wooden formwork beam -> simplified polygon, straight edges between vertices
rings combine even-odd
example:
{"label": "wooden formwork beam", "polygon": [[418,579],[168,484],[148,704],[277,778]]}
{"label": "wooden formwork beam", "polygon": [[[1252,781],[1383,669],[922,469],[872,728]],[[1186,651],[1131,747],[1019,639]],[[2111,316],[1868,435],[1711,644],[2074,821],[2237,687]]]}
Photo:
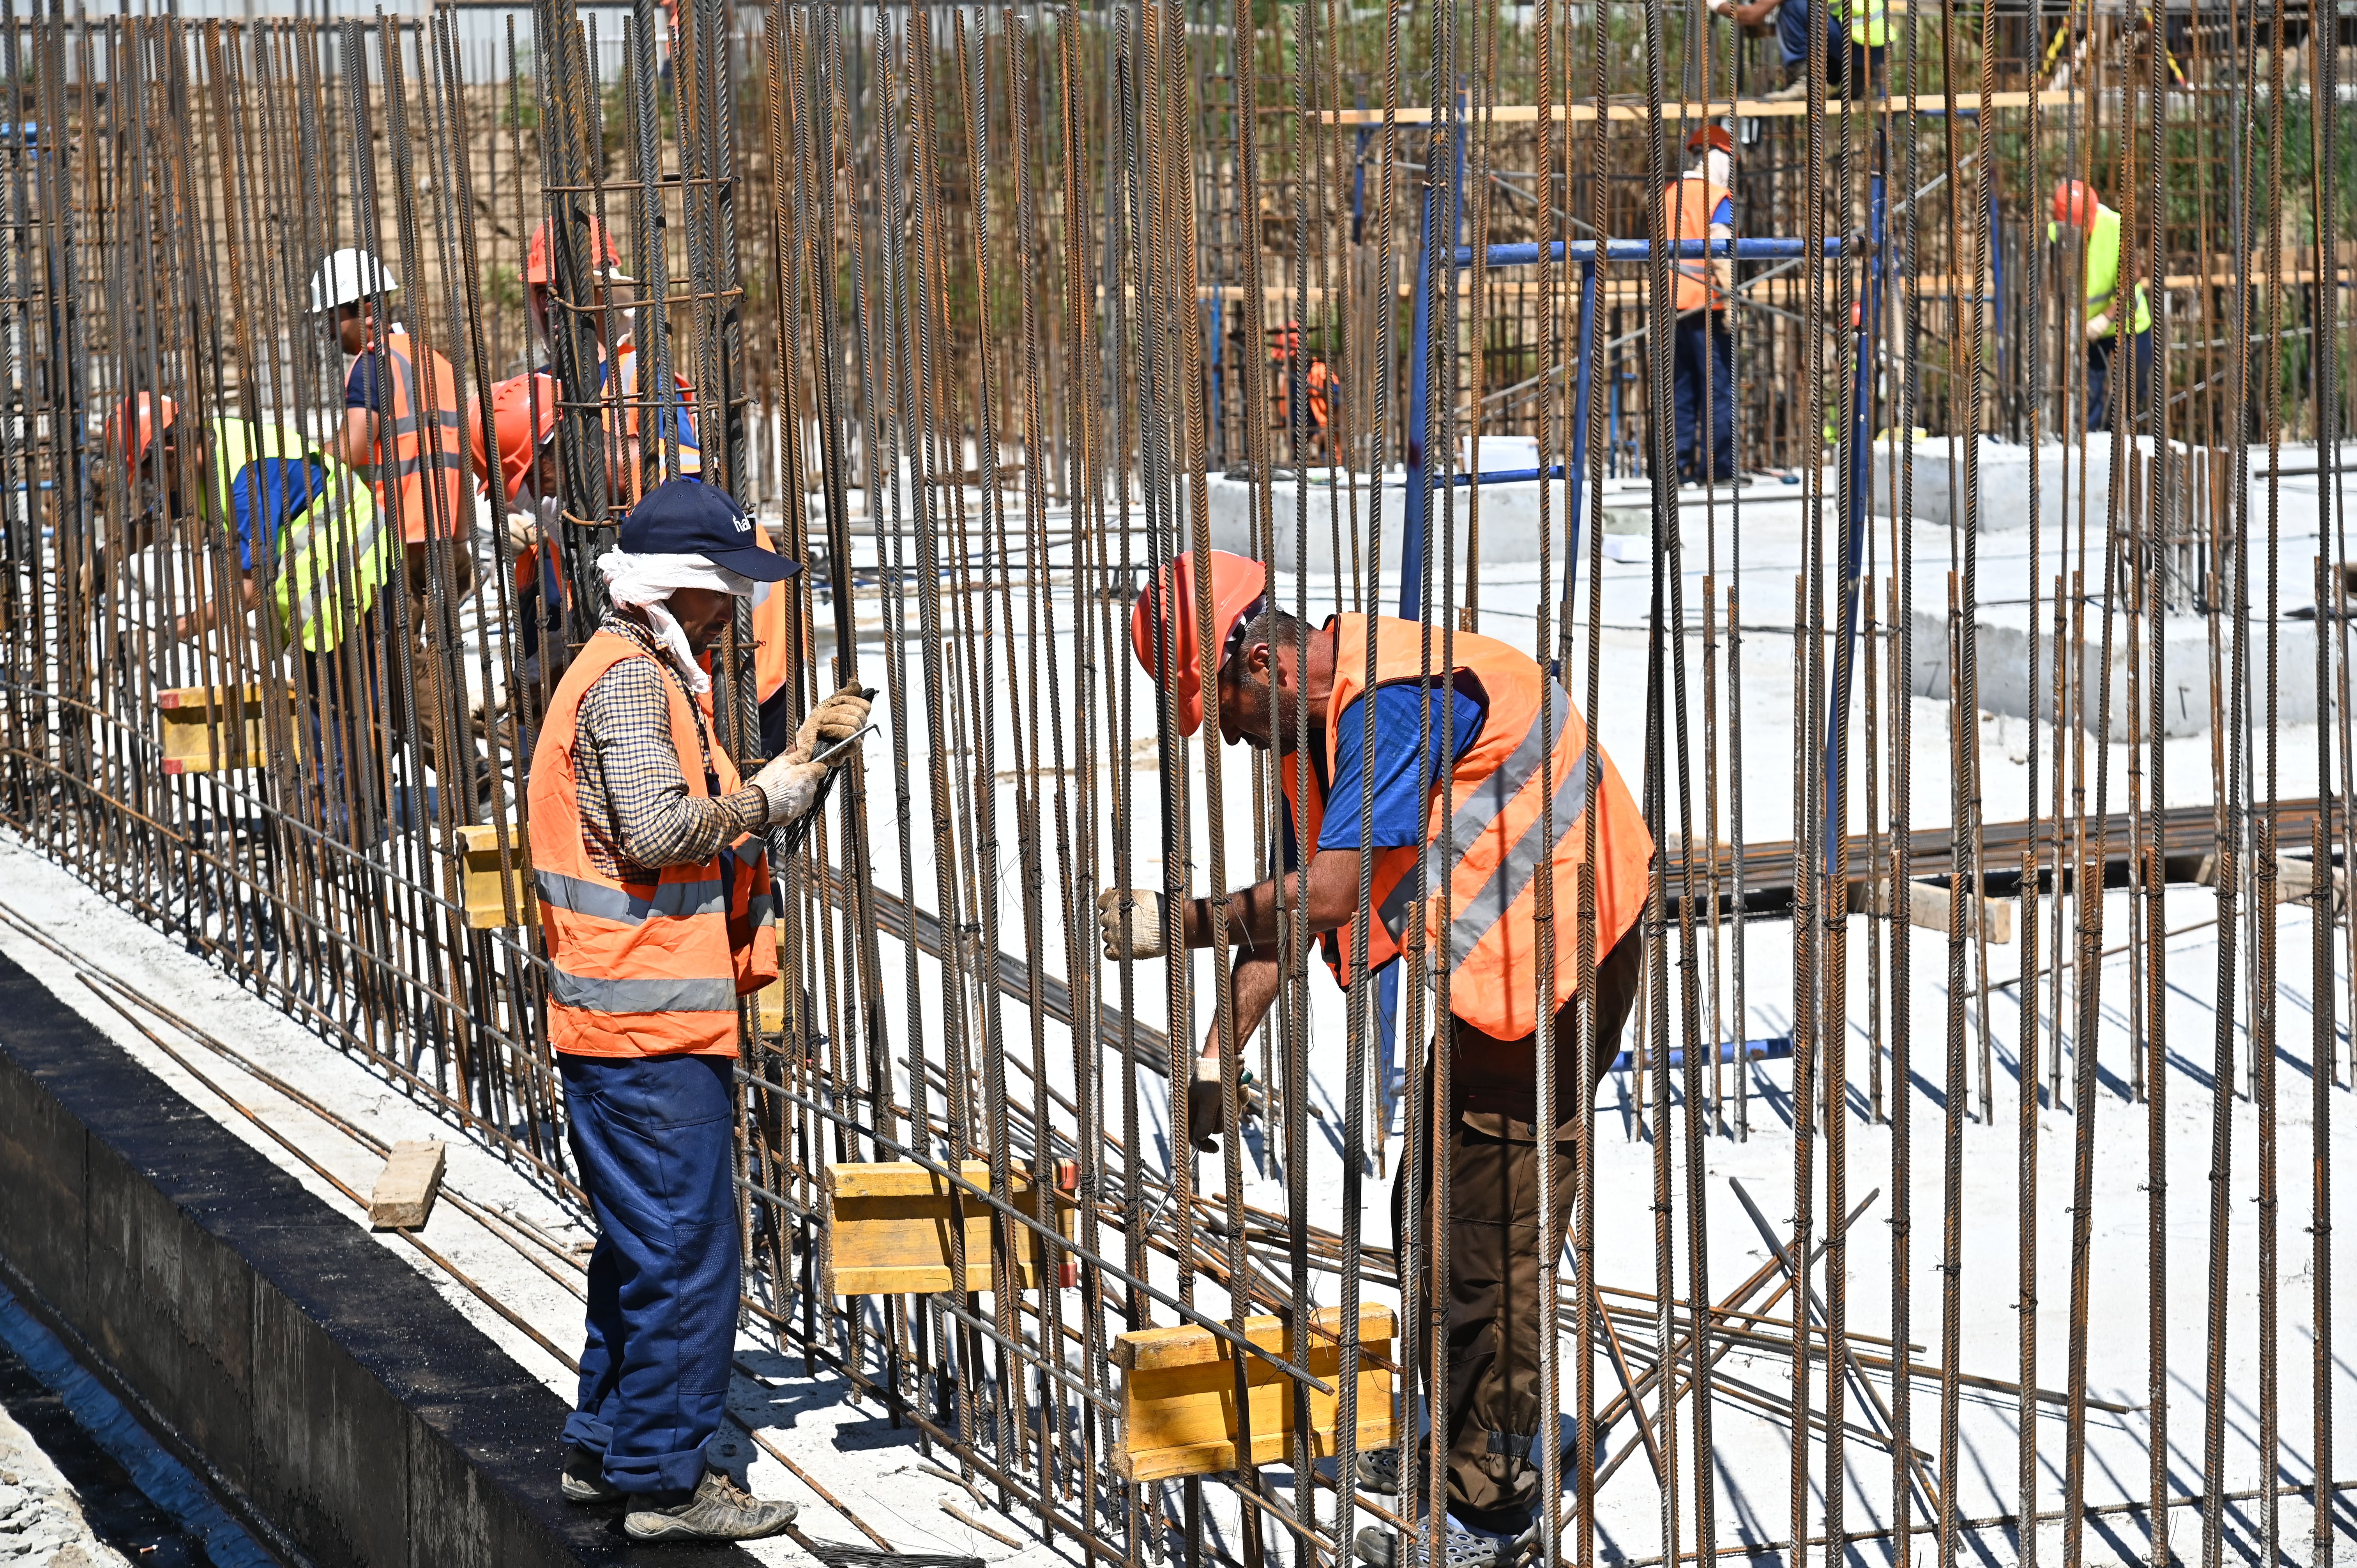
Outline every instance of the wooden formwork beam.
{"label": "wooden formwork beam", "polygon": [[[998,1227],[991,1205],[967,1193],[962,1199],[966,1281],[953,1288],[952,1264],[952,1186],[942,1176],[911,1161],[829,1165],[823,1176],[826,1294],[833,1295],[927,1294],[950,1290],[985,1291],[995,1288],[994,1253],[1001,1229],[1013,1230],[1015,1283],[1021,1290],[1039,1287],[1045,1242],[1037,1232],[1020,1224]],[[1028,1170],[1018,1166],[1009,1183],[1014,1206],[1068,1238],[1076,1235],[1077,1165],[1057,1161],[1052,1182],[1042,1191]],[[969,1161],[963,1167],[963,1180],[980,1188],[991,1186],[990,1167],[985,1162]],[[1057,1285],[1077,1284],[1077,1267],[1068,1255],[1059,1261]]]}
{"label": "wooden formwork beam", "polygon": [[[1116,1338],[1111,1359],[1123,1371],[1121,1441],[1111,1461],[1125,1479],[1138,1483],[1236,1468],[1235,1348],[1199,1326],[1134,1330]],[[1360,1450],[1389,1446],[1398,1441],[1389,1364],[1395,1326],[1394,1313],[1384,1305],[1364,1305],[1359,1315],[1362,1350],[1358,1378],[1357,1445]],[[1253,1458],[1257,1465],[1280,1461],[1290,1452],[1295,1417],[1292,1379],[1258,1356],[1245,1358]],[[1305,1365],[1314,1376],[1335,1385],[1340,1373],[1341,1310],[1325,1307],[1311,1314]],[[1335,1454],[1338,1396],[1311,1389],[1308,1390],[1312,1457]],[[1282,1356],[1290,1350],[1282,1319],[1265,1315],[1246,1319],[1246,1336],[1254,1346]]]}

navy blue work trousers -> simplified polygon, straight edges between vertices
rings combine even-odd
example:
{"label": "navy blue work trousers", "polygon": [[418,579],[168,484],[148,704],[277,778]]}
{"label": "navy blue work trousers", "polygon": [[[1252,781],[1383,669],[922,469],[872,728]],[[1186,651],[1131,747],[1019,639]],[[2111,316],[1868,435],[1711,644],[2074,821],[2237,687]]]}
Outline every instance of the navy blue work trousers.
{"label": "navy blue work trousers", "polygon": [[2088,343],[2087,375],[2087,429],[2091,432],[2108,432],[2114,427],[2113,395],[2123,399],[2123,429],[2132,432],[2143,425],[2152,360],[2151,334],[2148,330],[2132,335],[2129,350],[2124,359],[2118,352],[2119,334],[2093,339]]}
{"label": "navy blue work trousers", "polygon": [[565,1440],[602,1456],[605,1479],[628,1493],[694,1488],[707,1468],[703,1449],[718,1430],[729,1382],[740,1290],[739,1230],[733,1183],[733,1058],[694,1055],[609,1058],[559,1055],[568,1101],[570,1141],[599,1232],[588,1270],[585,1341],[576,1408],[565,1424]]}
{"label": "navy blue work trousers", "polygon": [[[1731,338],[1723,310],[1697,310],[1678,316],[1673,327],[1674,406],[1676,461],[1681,478],[1723,480],[1735,475],[1733,372]],[[1710,446],[1706,456],[1699,423],[1706,398],[1706,374],[1709,377]],[[1710,471],[1704,472],[1706,455]]]}

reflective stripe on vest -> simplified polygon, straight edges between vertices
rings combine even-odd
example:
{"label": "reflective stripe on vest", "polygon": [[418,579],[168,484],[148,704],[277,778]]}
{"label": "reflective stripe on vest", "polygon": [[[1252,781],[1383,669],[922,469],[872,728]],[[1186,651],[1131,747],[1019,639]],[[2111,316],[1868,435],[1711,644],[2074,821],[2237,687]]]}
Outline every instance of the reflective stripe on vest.
{"label": "reflective stripe on vest", "polygon": [[[1450,1010],[1462,1022],[1502,1039],[1522,1038],[1536,1028],[1541,978],[1536,966],[1535,885],[1543,864],[1554,864],[1558,916],[1572,909],[1586,848],[1585,811],[1592,758],[1586,725],[1561,685],[1544,675],[1527,654],[1494,639],[1458,632],[1451,646],[1450,679],[1478,682],[1487,703],[1482,730],[1449,769],[1449,803],[1432,802],[1426,844],[1377,852],[1375,901],[1383,929],[1367,933],[1371,970],[1393,956],[1416,902],[1424,903],[1432,950],[1446,952],[1451,971]],[[1606,950],[1633,924],[1642,907],[1652,845],[1640,813],[1608,757],[1595,783],[1598,803],[1598,951]],[[1344,713],[1367,693],[1367,644],[1371,627],[1377,644],[1374,685],[1425,682],[1423,627],[1405,621],[1343,615],[1328,623],[1335,637],[1335,682],[1326,719],[1328,777],[1333,776]],[[1559,919],[1553,994],[1558,1007],[1577,990],[1577,922]],[[1346,924],[1328,945],[1327,959],[1342,981],[1353,934]],[[1311,845],[1326,802],[1315,798],[1294,814]],[[1445,872],[1450,897],[1447,931],[1440,929],[1444,845],[1455,854]],[[1552,752],[1551,820],[1537,795]],[[1288,801],[1294,800],[1296,769],[1279,769]]]}
{"label": "reflective stripe on vest", "polygon": [[1845,10],[1848,19],[1848,29],[1852,44],[1867,48],[1879,48],[1887,46],[1889,36],[1887,0],[1845,0]]}
{"label": "reflective stripe on vest", "polygon": [[[678,1053],[735,1054],[737,1000],[778,978],[775,906],[765,850],[756,838],[730,846],[700,863],[663,868],[653,879],[619,879],[601,872],[591,861],[579,807],[575,757],[580,702],[597,680],[621,661],[655,657],[620,634],[600,629],[569,667],[549,707],[529,777],[531,852],[549,965],[548,1023],[551,1047],[559,1052],[611,1057]],[[708,799],[704,752],[711,725],[707,697],[694,700],[666,670],[664,682],[669,732],[690,795]],[[714,747],[708,763],[723,794],[738,788],[738,775],[726,755]]]}

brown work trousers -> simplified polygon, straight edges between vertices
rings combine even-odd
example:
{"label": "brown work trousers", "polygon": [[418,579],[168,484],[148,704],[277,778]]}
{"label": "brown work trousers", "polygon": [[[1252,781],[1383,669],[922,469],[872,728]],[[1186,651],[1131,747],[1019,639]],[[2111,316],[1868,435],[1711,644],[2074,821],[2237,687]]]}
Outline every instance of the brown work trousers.
{"label": "brown work trousers", "polygon": [[[1540,1139],[1536,1131],[1534,1036],[1504,1042],[1457,1023],[1454,1027],[1450,1113],[1443,1120],[1443,1157],[1448,1162],[1447,1426],[1448,1509],[1463,1523],[1511,1532],[1525,1526],[1540,1498],[1542,1472],[1530,1456],[1544,1421],[1539,1349],[1550,1320],[1540,1296],[1541,1267],[1569,1230],[1577,1149],[1577,997],[1555,1019],[1559,1126],[1553,1141],[1555,1236],[1543,1236],[1539,1226]],[[1590,1097],[1611,1064],[1641,981],[1642,929],[1632,926],[1597,966],[1598,1042]],[[1432,1140],[1419,1138],[1416,1163],[1426,1238],[1433,1236]],[[1420,1287],[1411,1308],[1418,1324],[1428,1321],[1427,1299]],[[1400,1183],[1394,1192],[1394,1235],[1402,1217]],[[1429,1380],[1427,1351],[1418,1354],[1423,1380]]]}

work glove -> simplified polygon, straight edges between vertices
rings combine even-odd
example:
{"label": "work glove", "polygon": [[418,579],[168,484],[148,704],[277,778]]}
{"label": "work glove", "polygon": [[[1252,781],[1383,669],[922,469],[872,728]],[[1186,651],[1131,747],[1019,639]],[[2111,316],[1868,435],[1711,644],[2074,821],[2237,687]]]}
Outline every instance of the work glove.
{"label": "work glove", "polygon": [[1164,897],[1157,892],[1109,889],[1101,893],[1096,904],[1104,960],[1116,962],[1125,958],[1142,961],[1162,957],[1166,953]]}
{"label": "work glove", "polygon": [[2109,333],[2112,324],[2107,312],[2100,312],[2087,319],[2085,326],[2085,336],[2089,341],[2098,340]]}
{"label": "work glove", "polygon": [[[1221,1058],[1214,1055],[1198,1056],[1188,1092],[1189,1137],[1197,1150],[1210,1152],[1219,1149],[1218,1135],[1226,1129],[1226,1098],[1222,1091]],[[1249,1068],[1239,1072],[1237,1098],[1240,1110],[1250,1111],[1255,1103],[1254,1079]]]}
{"label": "work glove", "polygon": [[512,553],[521,554],[535,546],[540,538],[540,529],[536,519],[527,511],[509,510],[504,515],[503,532]]}
{"label": "work glove", "polygon": [[810,811],[828,770],[823,766],[798,759],[790,753],[770,760],[756,775],[752,784],[762,790],[768,806],[768,826],[784,826]]}
{"label": "work glove", "polygon": [[791,754],[806,760],[826,747],[837,746],[853,736],[866,725],[872,703],[872,692],[856,686],[846,687],[821,702],[805,719],[796,734]]}

